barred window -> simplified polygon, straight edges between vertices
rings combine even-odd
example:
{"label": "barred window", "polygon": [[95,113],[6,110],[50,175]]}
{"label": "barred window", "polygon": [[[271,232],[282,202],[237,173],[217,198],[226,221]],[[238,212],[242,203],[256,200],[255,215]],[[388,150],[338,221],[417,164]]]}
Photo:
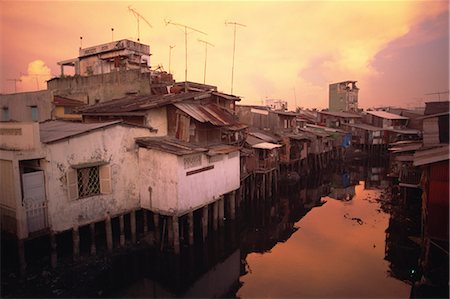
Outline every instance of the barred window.
{"label": "barred window", "polygon": [[78,194],[80,198],[82,197],[86,197],[95,195],[100,194],[100,188],[99,169],[98,165],[93,167],[90,167],[77,169],[78,190]]}

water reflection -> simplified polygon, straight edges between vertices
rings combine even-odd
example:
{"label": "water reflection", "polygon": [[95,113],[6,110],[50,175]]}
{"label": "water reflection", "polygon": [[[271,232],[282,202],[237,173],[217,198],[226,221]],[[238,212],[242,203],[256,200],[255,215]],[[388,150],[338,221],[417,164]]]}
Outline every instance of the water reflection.
{"label": "water reflection", "polygon": [[238,220],[227,225],[219,234],[211,235],[207,243],[197,242],[194,248],[183,247],[179,257],[146,249],[114,257],[112,265],[95,283],[97,287],[95,293],[83,293],[103,297],[142,297],[149,298],[172,297],[284,297],[288,298],[323,297],[331,298],[366,297],[409,297],[410,287],[405,281],[412,266],[413,256],[395,244],[400,240],[409,240],[402,232],[400,223],[396,222],[400,214],[396,214],[382,202],[388,196],[380,188],[388,185],[383,166],[361,163],[360,165],[336,166],[326,172],[302,177],[294,183],[280,185],[278,197],[242,202]]}

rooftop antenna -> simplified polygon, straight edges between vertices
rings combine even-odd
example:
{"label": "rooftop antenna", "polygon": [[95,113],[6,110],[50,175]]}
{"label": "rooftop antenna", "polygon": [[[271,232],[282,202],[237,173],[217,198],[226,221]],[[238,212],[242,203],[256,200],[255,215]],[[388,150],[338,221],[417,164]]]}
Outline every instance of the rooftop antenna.
{"label": "rooftop antenna", "polygon": [[437,93],[438,97],[438,101],[440,101],[440,94],[449,94],[449,91],[448,90],[446,91],[438,92],[440,91],[433,93],[428,93],[424,95],[436,95]]}
{"label": "rooftop antenna", "polygon": [[225,25],[234,25],[234,34],[233,51],[232,69],[231,76],[231,92],[229,93],[233,94],[233,87],[234,69],[235,49],[236,33],[236,26],[247,27],[246,25],[235,22],[231,22],[225,21]]}
{"label": "rooftop antenna", "polygon": [[50,74],[28,74],[20,73],[22,77],[23,76],[34,76],[36,83],[37,90],[40,90],[38,77],[47,77],[52,75]]}
{"label": "rooftop antenna", "polygon": [[140,19],[142,19],[151,29],[152,27],[152,26],[144,17],[131,7],[131,6],[132,5],[128,6],[128,10],[136,17],[137,23],[138,38],[137,39],[138,43],[140,40]]}
{"label": "rooftop antenna", "polygon": [[112,40],[113,42],[114,40],[114,28],[111,28]]}
{"label": "rooftop antenna", "polygon": [[82,49],[82,41],[83,37],[81,35],[80,37],[80,49]]}
{"label": "rooftop antenna", "polygon": [[214,47],[214,45],[206,41],[199,39],[198,40],[198,41],[204,43],[205,45],[205,55],[204,72],[204,83],[203,81],[204,85],[206,81],[206,74],[207,58],[207,49],[208,45]]}
{"label": "rooftop antenna", "polygon": [[169,20],[164,20],[166,25],[166,26],[170,24],[184,28],[185,38],[185,85],[185,92],[187,92],[187,31],[188,29],[202,34],[207,35],[206,33],[196,29],[189,26],[173,22]]}
{"label": "rooftop antenna", "polygon": [[294,98],[295,104],[294,111],[298,110],[297,109],[297,101],[296,94],[295,85],[293,88],[294,94]]}
{"label": "rooftop antenna", "polygon": [[169,73],[171,73],[171,53],[172,49],[176,46],[175,45],[171,46],[173,45],[169,45]]}
{"label": "rooftop antenna", "polygon": [[19,79],[13,78],[15,79],[7,79],[7,81],[14,81],[15,93],[17,93],[17,82],[21,82],[23,80]]}

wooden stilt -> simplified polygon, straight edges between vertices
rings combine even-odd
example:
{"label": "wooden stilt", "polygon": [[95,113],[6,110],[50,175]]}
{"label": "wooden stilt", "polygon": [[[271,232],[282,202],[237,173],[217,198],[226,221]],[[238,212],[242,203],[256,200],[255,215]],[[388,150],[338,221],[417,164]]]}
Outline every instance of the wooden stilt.
{"label": "wooden stilt", "polygon": [[154,228],[154,232],[155,240],[156,244],[160,244],[160,239],[161,241],[160,234],[159,219],[159,215],[155,213],[153,215]]}
{"label": "wooden stilt", "polygon": [[95,236],[96,238],[95,229],[95,223],[91,223],[90,226],[90,232],[91,240],[90,253],[91,255],[95,255],[96,253],[96,243]]}
{"label": "wooden stilt", "polygon": [[167,233],[168,243],[169,245],[173,245],[174,239],[174,234],[173,221],[172,217],[168,216],[170,217],[166,217],[167,221]]}
{"label": "wooden stilt", "polygon": [[194,243],[194,216],[192,211],[188,213],[188,221],[189,241],[189,245],[193,245]]}
{"label": "wooden stilt", "polygon": [[208,233],[208,206],[204,206],[202,209],[202,233],[203,241],[205,241],[207,237]]}
{"label": "wooden stilt", "polygon": [[229,209],[229,216],[230,220],[234,220],[235,219],[235,215],[236,197],[236,191],[231,191],[233,192],[229,193],[228,201]]}
{"label": "wooden stilt", "polygon": [[218,222],[220,227],[222,227],[224,224],[224,201],[225,201],[223,196],[222,195],[218,201]]}
{"label": "wooden stilt", "polygon": [[172,219],[172,225],[173,233],[172,231],[173,239],[173,245],[175,255],[180,253],[180,247],[179,228],[179,220],[177,216],[173,216]]}
{"label": "wooden stilt", "polygon": [[137,240],[137,236],[136,221],[136,211],[134,210],[132,210],[130,214],[130,218],[131,236],[131,240],[132,244],[135,244]]}
{"label": "wooden stilt", "polygon": [[78,226],[74,226],[72,230],[73,254],[73,260],[76,261],[79,259],[80,253],[80,241],[79,230]]}
{"label": "wooden stilt", "polygon": [[23,277],[26,275],[26,271],[27,265],[25,254],[25,240],[23,239],[18,239],[17,242],[18,249],[19,267],[21,277]]}
{"label": "wooden stilt", "polygon": [[218,225],[218,216],[219,218],[218,211],[218,200],[213,203],[213,230],[216,231],[217,231]]}
{"label": "wooden stilt", "polygon": [[107,246],[107,250],[110,252],[112,252],[113,247],[112,228],[111,223],[111,219],[109,214],[107,214],[105,221],[106,239]]}
{"label": "wooden stilt", "polygon": [[51,266],[53,269],[57,267],[57,246],[55,233],[52,229],[50,232],[50,245],[51,253],[50,260]]}
{"label": "wooden stilt", "polygon": [[120,235],[119,240],[120,247],[124,247],[125,245],[125,238],[124,221],[124,215],[120,215],[119,218]]}
{"label": "wooden stilt", "polygon": [[147,210],[142,210],[143,214],[143,230],[144,236],[148,234],[148,214]]}

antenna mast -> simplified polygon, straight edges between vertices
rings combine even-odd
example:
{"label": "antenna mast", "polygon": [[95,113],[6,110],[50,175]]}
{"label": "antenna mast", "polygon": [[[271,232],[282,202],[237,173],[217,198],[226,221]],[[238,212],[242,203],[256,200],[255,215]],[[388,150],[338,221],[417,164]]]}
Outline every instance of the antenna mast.
{"label": "antenna mast", "polygon": [[205,45],[205,56],[204,73],[204,83],[203,81],[204,85],[206,81],[206,74],[207,58],[207,49],[208,45],[215,47],[214,46],[214,45],[206,41],[199,39],[198,40],[198,41],[204,43]]}
{"label": "antenna mast", "polygon": [[136,17],[137,23],[138,38],[137,39],[138,43],[140,40],[140,19],[142,19],[151,29],[152,27],[152,26],[144,17],[131,7],[131,6],[132,5],[128,6],[128,10]]}
{"label": "antenna mast", "polygon": [[440,91],[433,93],[428,93],[424,95],[433,95],[437,94],[438,95],[438,99],[440,102],[440,94],[449,94],[449,91],[448,90],[446,91],[438,92]]}
{"label": "antenna mast", "polygon": [[175,45],[171,46],[173,45],[169,45],[169,68],[168,68],[170,75],[171,73],[171,53],[172,49],[176,46]]}
{"label": "antenna mast", "polygon": [[234,34],[233,51],[232,67],[231,78],[231,92],[229,93],[233,94],[233,87],[234,69],[235,49],[236,33],[236,26],[246,27],[246,25],[235,22],[231,22],[225,21],[225,25],[234,25]]}
{"label": "antenna mast", "polygon": [[185,38],[185,92],[187,92],[187,31],[188,29],[202,34],[207,35],[206,33],[196,29],[189,26],[173,22],[169,20],[165,20],[166,26],[170,24],[184,28]]}
{"label": "antenna mast", "polygon": [[15,79],[7,79],[7,81],[14,81],[15,93],[17,93],[17,82],[21,82],[23,80],[19,79],[13,78]]}

